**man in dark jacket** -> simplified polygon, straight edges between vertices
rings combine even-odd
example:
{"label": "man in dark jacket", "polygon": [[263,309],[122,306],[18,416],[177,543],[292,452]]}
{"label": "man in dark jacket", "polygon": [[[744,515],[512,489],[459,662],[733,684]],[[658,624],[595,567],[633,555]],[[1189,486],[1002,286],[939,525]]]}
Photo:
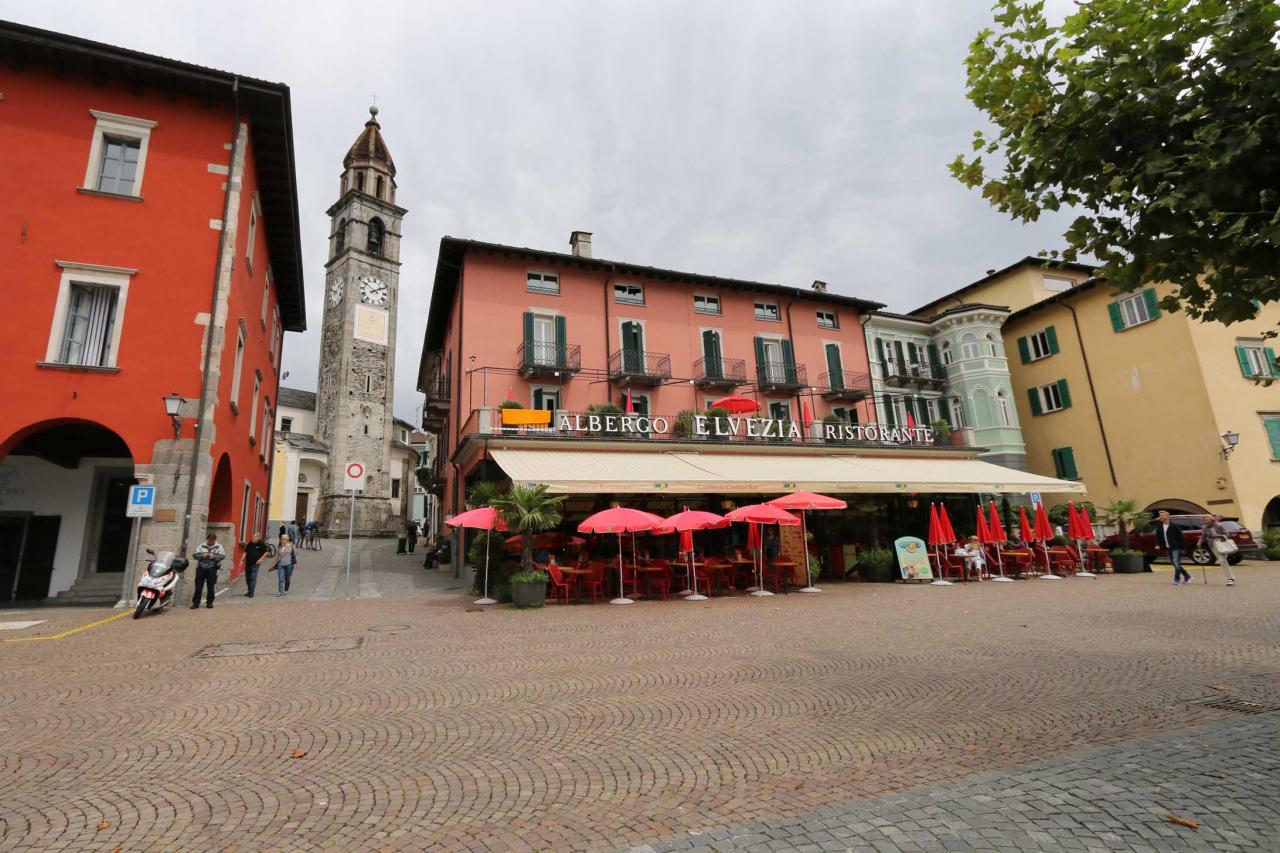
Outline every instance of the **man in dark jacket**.
{"label": "man in dark jacket", "polygon": [[246,597],[254,597],[259,564],[262,559],[267,553],[269,547],[264,543],[260,533],[255,533],[250,542],[245,545],[240,564],[245,572],[247,590]]}
{"label": "man in dark jacket", "polygon": [[1182,564],[1182,551],[1184,547],[1184,537],[1182,528],[1172,523],[1168,512],[1163,510],[1159,512],[1155,528],[1155,542],[1158,549],[1166,551],[1175,569],[1174,586],[1192,582],[1192,577]]}
{"label": "man in dark jacket", "polygon": [[195,591],[191,608],[198,609],[203,588],[207,590],[206,607],[212,609],[214,605],[215,591],[218,570],[221,562],[226,556],[226,550],[218,543],[215,533],[209,533],[204,543],[197,547],[193,555],[196,561],[196,570]]}

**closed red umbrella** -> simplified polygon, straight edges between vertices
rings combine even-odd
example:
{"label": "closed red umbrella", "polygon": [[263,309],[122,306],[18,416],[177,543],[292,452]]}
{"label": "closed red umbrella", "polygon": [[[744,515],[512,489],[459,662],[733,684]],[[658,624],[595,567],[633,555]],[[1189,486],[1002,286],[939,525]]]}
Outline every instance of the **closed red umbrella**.
{"label": "closed red umbrella", "polygon": [[976,527],[975,531],[980,543],[987,544],[991,542],[991,537],[988,531],[983,511],[979,505],[976,515]]}
{"label": "closed red umbrella", "polygon": [[928,545],[935,546],[942,544],[942,530],[936,503],[931,503],[928,536]]}
{"label": "closed red umbrella", "polygon": [[[811,492],[802,491],[793,493],[768,501],[768,504],[790,510],[801,510],[802,531],[808,584],[801,592],[821,592],[819,588],[813,586],[811,572],[808,565],[807,510],[812,509],[828,510],[846,508],[848,504],[844,500]],[[807,412],[808,405],[806,402],[805,407]]]}
{"label": "closed red umbrella", "polygon": [[[486,506],[464,512],[445,520],[445,524],[452,527],[478,529],[490,531],[496,530],[505,531],[505,525],[498,511],[491,507]],[[495,599],[490,598],[488,592],[489,564],[489,538],[486,538],[484,578],[484,592],[483,597],[473,602],[480,605],[487,605],[497,603]]]}
{"label": "closed red umbrella", "polygon": [[812,410],[808,401],[803,401],[802,404],[801,415],[802,425],[803,429],[807,430],[813,420]]}
{"label": "closed red umbrella", "polygon": [[1054,535],[1052,527],[1042,504],[1038,502],[1035,506],[1034,538],[1041,543],[1045,553],[1047,573],[1041,576],[1041,579],[1062,579],[1052,572],[1048,551],[1048,541],[1053,539]]}
{"label": "closed red umbrella", "polygon": [[1004,576],[1002,554],[1000,545],[1007,541],[1007,534],[1002,520],[998,514],[996,504],[992,500],[989,504],[990,518],[986,528],[990,541],[996,545],[998,564],[1000,575],[991,580],[1001,582],[1012,582],[1012,580]]}
{"label": "closed red umbrella", "polygon": [[1087,570],[1083,546],[1084,534],[1079,513],[1075,507],[1073,501],[1068,502],[1068,537],[1076,542],[1077,551],[1080,563],[1080,569],[1076,576],[1092,578],[1097,576],[1093,573]]}
{"label": "closed red umbrella", "polygon": [[755,550],[761,548],[761,537],[760,524],[751,521],[748,526],[748,534],[747,545],[748,549]]}
{"label": "closed red umbrella", "polygon": [[631,390],[628,386],[626,401],[625,412],[629,414],[634,413],[634,408]]}
{"label": "closed red umbrella", "polygon": [[946,510],[945,504],[939,503],[939,518],[942,529],[944,543],[954,543],[958,541],[957,535],[955,533]]}
{"label": "closed red umbrella", "polygon": [[1079,524],[1082,535],[1082,539],[1087,542],[1093,541],[1097,538],[1092,526],[1092,524],[1086,508],[1082,506],[1079,510]]}
{"label": "closed red umbrella", "polygon": [[689,564],[688,569],[693,588],[682,592],[686,599],[695,601],[706,600],[706,596],[698,593],[696,573],[693,564],[693,531],[727,527],[730,523],[728,519],[711,512],[691,510],[686,507],[683,511],[665,519],[666,523],[676,530],[680,531],[680,550],[688,555]]}
{"label": "closed red umbrella", "polygon": [[693,552],[694,548],[692,533],[692,529],[680,530],[679,550],[684,553],[689,553]]}
{"label": "closed red umbrella", "polygon": [[610,604],[631,604],[635,601],[625,597],[625,582],[623,576],[622,541],[620,536],[624,533],[652,531],[665,520],[653,514],[630,508],[616,507],[599,512],[585,519],[578,527],[580,533],[615,533],[618,537],[619,598],[611,600]]}
{"label": "closed red umbrella", "polygon": [[1019,510],[1020,514],[1020,534],[1024,543],[1031,543],[1034,539],[1032,528],[1025,511],[1025,507],[1020,506]]}
{"label": "closed red umbrella", "polygon": [[721,408],[732,414],[746,414],[758,412],[760,407],[756,401],[748,397],[737,395],[731,395],[714,401],[710,404],[711,408]]}

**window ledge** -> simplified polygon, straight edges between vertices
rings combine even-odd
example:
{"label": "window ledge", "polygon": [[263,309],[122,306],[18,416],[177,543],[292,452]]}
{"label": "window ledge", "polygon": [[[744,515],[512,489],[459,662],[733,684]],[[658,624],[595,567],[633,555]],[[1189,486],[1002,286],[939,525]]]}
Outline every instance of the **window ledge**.
{"label": "window ledge", "polygon": [[1159,317],[1153,317],[1133,324],[1124,326],[1118,333],[1122,333],[1131,329],[1146,325],[1155,321]]}
{"label": "window ledge", "polygon": [[781,318],[776,319],[757,317],[755,317],[756,321],[762,322],[775,323],[781,323],[783,322]]}
{"label": "window ledge", "polygon": [[63,370],[77,372],[100,373],[112,374],[120,372],[120,368],[113,366],[93,366],[41,361],[37,363],[37,367],[45,369]]}
{"label": "window ledge", "polygon": [[94,196],[134,202],[140,203],[144,198],[138,195],[124,194],[99,190],[83,187],[76,187],[77,193]]}
{"label": "window ledge", "polygon": [[722,316],[722,312],[695,308],[693,313],[710,316]]}

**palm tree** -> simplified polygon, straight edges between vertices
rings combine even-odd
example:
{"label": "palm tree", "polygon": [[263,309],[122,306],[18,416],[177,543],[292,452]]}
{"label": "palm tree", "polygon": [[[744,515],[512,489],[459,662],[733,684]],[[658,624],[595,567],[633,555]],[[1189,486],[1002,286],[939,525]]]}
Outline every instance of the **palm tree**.
{"label": "palm tree", "polygon": [[559,525],[563,519],[560,507],[566,496],[551,496],[547,494],[547,486],[543,484],[514,485],[506,492],[490,500],[489,505],[500,511],[508,529],[522,535],[522,571],[528,572],[533,570],[533,537],[535,533],[551,529]]}
{"label": "palm tree", "polygon": [[505,492],[502,485],[494,481],[481,481],[476,483],[468,490],[466,500],[468,508],[473,509],[491,505],[492,500]]}
{"label": "palm tree", "polygon": [[1151,513],[1139,512],[1137,501],[1129,499],[1117,499],[1109,505],[1099,508],[1105,523],[1115,525],[1121,541],[1121,546],[1125,551],[1129,550],[1129,532],[1146,524],[1151,518]]}

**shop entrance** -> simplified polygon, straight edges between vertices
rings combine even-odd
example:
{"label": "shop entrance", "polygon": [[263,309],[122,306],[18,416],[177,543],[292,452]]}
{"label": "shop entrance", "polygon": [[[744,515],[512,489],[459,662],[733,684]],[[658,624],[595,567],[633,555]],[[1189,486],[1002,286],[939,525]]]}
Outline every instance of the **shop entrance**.
{"label": "shop entrance", "polygon": [[47,596],[54,564],[53,558],[56,547],[61,519],[56,516],[33,516],[11,515],[0,517],[0,601],[24,601],[41,600]]}

